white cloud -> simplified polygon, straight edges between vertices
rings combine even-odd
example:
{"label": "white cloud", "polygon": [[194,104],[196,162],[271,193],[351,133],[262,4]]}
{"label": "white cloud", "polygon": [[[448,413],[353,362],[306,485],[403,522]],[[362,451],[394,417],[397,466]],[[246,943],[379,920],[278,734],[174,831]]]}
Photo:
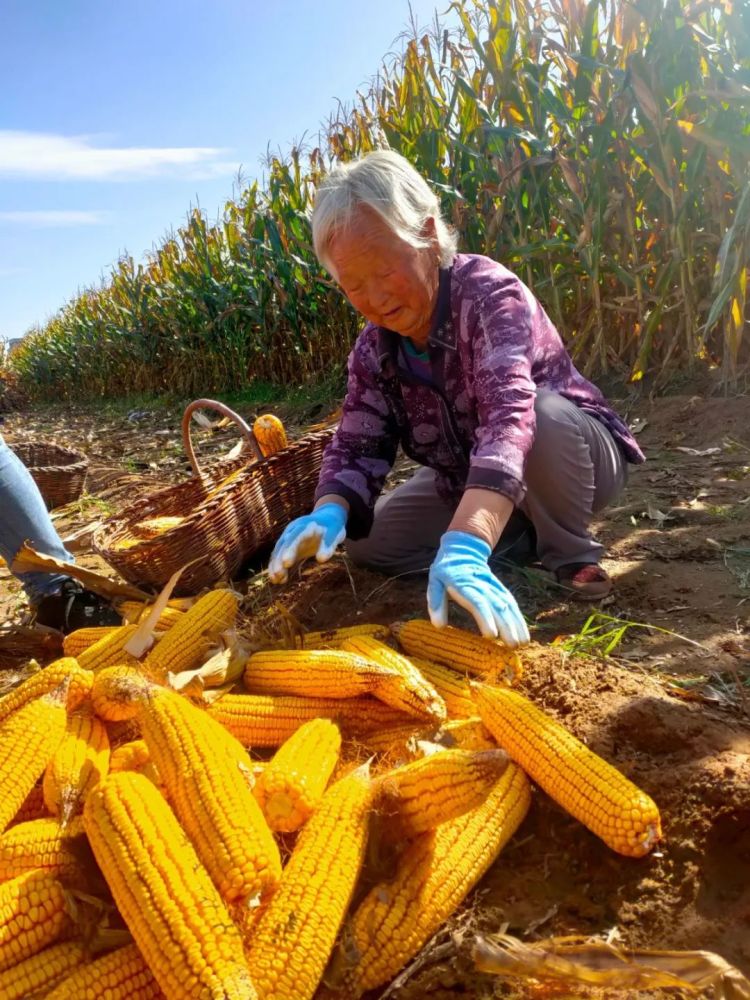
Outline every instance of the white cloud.
{"label": "white cloud", "polygon": [[0,211],[0,224],[17,224],[33,228],[52,228],[102,225],[107,223],[110,219],[110,213],[99,211],[60,210],[25,210],[21,211]]}
{"label": "white cloud", "polygon": [[66,136],[55,134],[0,129],[0,177],[45,180],[73,180],[104,181],[146,178],[163,175],[178,175],[191,179],[228,175],[237,171],[238,164],[221,159],[228,151],[213,147],[113,147],[95,146],[92,136]]}

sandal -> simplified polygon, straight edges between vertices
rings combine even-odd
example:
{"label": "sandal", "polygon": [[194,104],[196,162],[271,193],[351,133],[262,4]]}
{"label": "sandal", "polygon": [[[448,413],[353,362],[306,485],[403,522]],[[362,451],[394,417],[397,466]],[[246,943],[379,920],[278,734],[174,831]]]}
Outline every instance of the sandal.
{"label": "sandal", "polygon": [[613,586],[611,578],[601,566],[595,563],[571,563],[558,568],[556,572],[556,579],[561,585],[574,592],[578,598],[598,600],[609,595]]}

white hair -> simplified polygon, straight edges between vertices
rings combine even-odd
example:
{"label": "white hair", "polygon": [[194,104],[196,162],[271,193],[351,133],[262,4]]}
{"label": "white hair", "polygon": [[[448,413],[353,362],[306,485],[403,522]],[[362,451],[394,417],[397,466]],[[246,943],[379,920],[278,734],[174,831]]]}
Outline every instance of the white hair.
{"label": "white hair", "polygon": [[320,262],[333,274],[328,250],[333,234],[350,226],[359,209],[364,206],[376,212],[396,235],[415,248],[432,246],[433,238],[425,235],[424,226],[429,219],[434,220],[440,266],[449,266],[457,250],[457,236],[442,217],[437,197],[423,178],[405,158],[391,150],[377,150],[351,162],[338,165],[321,183],[316,192],[311,220],[314,249]]}

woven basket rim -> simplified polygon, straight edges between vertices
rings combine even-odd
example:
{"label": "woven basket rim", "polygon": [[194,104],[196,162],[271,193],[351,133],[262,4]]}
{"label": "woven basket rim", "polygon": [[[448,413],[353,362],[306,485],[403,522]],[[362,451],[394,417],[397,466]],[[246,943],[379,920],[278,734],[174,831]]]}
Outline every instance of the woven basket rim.
{"label": "woven basket rim", "polygon": [[43,441],[32,441],[30,442],[7,442],[11,450],[23,460],[23,453],[33,449],[47,449],[54,452],[58,460],[52,464],[26,466],[30,471],[59,472],[71,471],[77,466],[88,466],[88,457],[80,451],[53,442]]}
{"label": "woven basket rim", "polygon": [[[289,461],[289,453],[309,448],[312,442],[332,435],[331,428],[306,434],[292,442],[284,449],[258,461],[249,460],[234,469],[225,469],[215,466],[201,477],[193,476],[180,483],[169,485],[136,500],[121,511],[106,519],[95,532],[92,538],[93,548],[105,558],[110,551],[121,557],[126,553],[144,557],[150,550],[158,551],[168,544],[193,531],[198,522],[205,528],[216,514],[220,513],[227,494],[239,489],[253,480],[265,475],[275,465]],[[151,538],[145,538],[124,550],[113,549],[113,544],[124,535],[132,537],[130,529],[132,525],[143,519],[144,513],[153,510],[161,500],[199,489],[201,482],[210,490],[216,479],[220,480],[238,469],[240,474],[212,497],[184,517],[183,521]]]}

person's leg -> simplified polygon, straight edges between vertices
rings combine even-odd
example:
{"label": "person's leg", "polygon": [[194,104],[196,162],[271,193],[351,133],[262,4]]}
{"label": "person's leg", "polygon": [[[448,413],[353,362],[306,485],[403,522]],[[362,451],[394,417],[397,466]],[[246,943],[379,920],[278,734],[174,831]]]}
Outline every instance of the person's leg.
{"label": "person's leg", "polygon": [[[375,506],[375,517],[369,537],[358,541],[346,543],[347,553],[355,564],[393,575],[408,572],[427,571],[436,555],[442,535],[448,528],[456,507],[447,504],[437,495],[434,470],[422,468],[410,479],[391,492],[380,497]],[[520,510],[515,510],[492,556],[514,561],[525,558],[533,552],[533,529],[527,517]]]}
{"label": "person's leg", "polygon": [[[569,574],[567,567],[597,566],[605,549],[590,534],[589,527],[594,513],[604,507],[619,495],[627,480],[627,461],[618,446],[603,424],[563,397],[545,390],[539,390],[535,408],[537,425],[534,443],[528,457],[525,472],[527,493],[520,507],[531,519],[537,534],[537,552],[542,565],[562,578]],[[608,580],[602,570],[602,590],[609,591]],[[586,590],[593,597],[597,587]]]}
{"label": "person's leg", "polygon": [[441,535],[446,531],[455,510],[438,496],[435,486],[435,472],[428,468],[421,468],[407,481],[389,493],[382,495],[376,503],[374,520],[370,533],[366,538],[345,543],[347,554],[355,564],[392,575],[429,569],[438,547]]}
{"label": "person's leg", "polygon": [[[74,562],[73,558],[66,550],[51,520],[39,490],[27,468],[0,436],[0,554],[9,566],[25,541],[29,541],[38,551],[65,562]],[[19,575],[30,602],[36,604],[47,596],[59,592],[62,582],[68,579],[65,575],[34,572]]]}

